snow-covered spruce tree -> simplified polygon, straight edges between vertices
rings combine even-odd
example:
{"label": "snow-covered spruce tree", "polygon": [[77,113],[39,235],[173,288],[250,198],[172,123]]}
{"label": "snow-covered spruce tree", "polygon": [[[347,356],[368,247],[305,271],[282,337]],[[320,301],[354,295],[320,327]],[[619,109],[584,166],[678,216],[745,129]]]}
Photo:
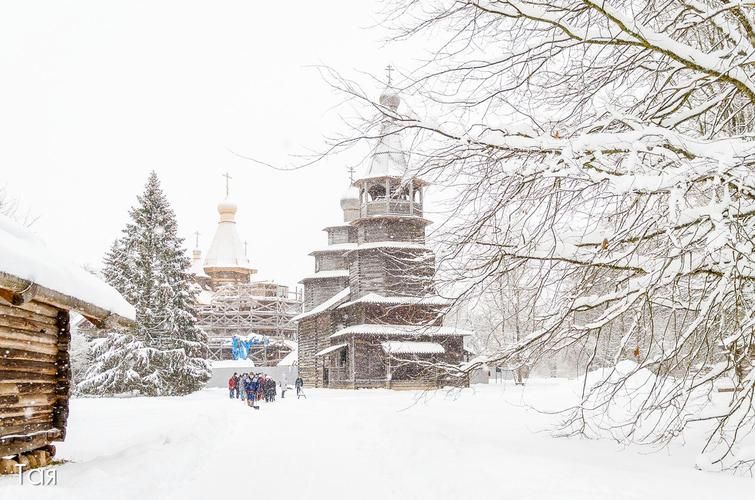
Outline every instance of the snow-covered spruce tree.
{"label": "snow-covered spruce tree", "polygon": [[[752,457],[738,453],[741,441],[753,429],[755,373],[751,366],[755,325],[755,258],[753,242],[755,231],[755,6],[721,0],[469,0],[386,0],[388,23],[397,30],[396,39],[416,38],[436,47],[423,66],[393,82],[408,103],[396,113],[370,99],[353,83],[333,74],[333,84],[401,122],[403,133],[416,132],[412,162],[419,176],[457,191],[438,263],[465,296],[476,296],[509,270],[532,263],[542,266],[535,283],[550,306],[536,321],[541,326],[495,354],[498,359],[518,358],[530,364],[556,350],[571,349],[584,351],[583,372],[593,372],[580,398],[566,414],[565,431],[590,435],[610,434],[620,440],[664,444],[695,422],[708,426],[707,458],[719,466],[752,464]],[[715,386],[729,378],[734,392],[719,393]],[[334,151],[363,137],[347,137],[334,144]],[[626,388],[634,389],[631,403],[620,399]],[[364,137],[378,135],[379,122]],[[619,402],[625,412],[610,411]]]}
{"label": "snow-covered spruce tree", "polygon": [[151,172],[143,195],[138,197],[138,205],[130,210],[130,218],[120,238],[115,242],[106,256],[103,271],[106,280],[124,296],[136,308],[136,325],[133,332],[111,332],[97,343],[93,351],[93,364],[79,388],[80,392],[93,394],[132,393],[151,395],[183,395],[198,390],[209,379],[210,369],[206,357],[206,336],[196,325],[193,309],[194,295],[188,272],[191,263],[182,247],[182,239],[178,237],[175,215],[162,191],[156,174]]}
{"label": "snow-covered spruce tree", "polygon": [[163,393],[160,386],[161,380],[160,372],[161,368],[159,360],[154,360],[159,353],[156,349],[149,347],[131,331],[109,331],[105,336],[92,340],[90,366],[82,381],[78,384],[76,389],[79,394],[90,395],[112,395],[119,394],[155,396]]}

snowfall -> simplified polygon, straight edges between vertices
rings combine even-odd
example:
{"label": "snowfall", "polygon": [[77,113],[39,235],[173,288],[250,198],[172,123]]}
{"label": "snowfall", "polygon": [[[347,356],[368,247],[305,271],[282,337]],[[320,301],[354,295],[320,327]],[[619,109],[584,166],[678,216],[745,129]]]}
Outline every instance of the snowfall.
{"label": "snowfall", "polygon": [[556,379],[532,380],[522,389],[509,382],[475,386],[461,391],[399,392],[384,390],[307,390],[307,399],[296,399],[293,390],[273,404],[264,404],[256,411],[229,397],[224,389],[207,389],[183,398],[72,399],[67,440],[58,446],[57,485],[20,485],[17,475],[0,477],[0,499],[215,499],[219,498],[310,499],[479,499],[682,499],[753,498],[754,480],[719,472],[704,472],[694,469],[701,437],[692,430],[682,441],[655,453],[647,448],[621,447],[611,441],[551,437],[554,418],[532,408],[554,408],[570,399],[574,383]]}

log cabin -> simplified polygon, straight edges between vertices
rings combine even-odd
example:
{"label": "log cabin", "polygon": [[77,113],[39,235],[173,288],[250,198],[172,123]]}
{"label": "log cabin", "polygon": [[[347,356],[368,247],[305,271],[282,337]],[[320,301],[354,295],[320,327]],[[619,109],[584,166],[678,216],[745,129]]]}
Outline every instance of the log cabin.
{"label": "log cabin", "polygon": [[[344,224],[325,228],[328,234],[328,246],[310,253],[315,259],[315,273],[303,279],[304,291],[303,313],[294,318],[298,325],[299,374],[306,385],[316,387],[418,389],[468,385],[468,377],[450,368],[463,363],[463,337],[472,333],[443,325],[443,315],[451,303],[438,295],[434,284],[435,254],[425,243],[425,228],[431,222],[423,217],[425,180],[409,174],[407,158],[402,148],[398,126],[389,118],[384,120],[377,145],[341,200]],[[380,103],[391,117],[395,115],[401,99],[393,90],[387,88],[380,97]]]}
{"label": "log cabin", "polygon": [[0,471],[8,473],[15,472],[13,465],[19,462],[34,465],[44,465],[54,453],[54,442],[65,440],[71,379],[69,358],[71,312],[78,312],[98,327],[130,326],[134,319],[134,310],[116,291],[89,272],[64,260],[27,229],[0,215],[0,461]]}

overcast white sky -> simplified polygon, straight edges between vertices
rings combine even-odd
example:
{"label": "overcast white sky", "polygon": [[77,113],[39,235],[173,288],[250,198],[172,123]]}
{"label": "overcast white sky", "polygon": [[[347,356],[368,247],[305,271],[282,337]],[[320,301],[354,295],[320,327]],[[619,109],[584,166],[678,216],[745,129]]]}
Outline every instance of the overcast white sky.
{"label": "overcast white sky", "polygon": [[200,231],[203,251],[209,245],[217,219],[216,205],[224,196],[223,171],[232,174],[232,197],[239,205],[238,223],[242,239],[249,240],[249,255],[262,277],[291,285],[314,269],[309,250],[327,244],[321,228],[340,220],[339,198],[346,185],[345,165],[332,161],[298,172],[277,172],[235,157],[228,149],[283,165],[291,162],[287,156],[322,146],[322,136],[332,134],[339,121],[330,108],[341,100],[309,65],[327,64],[353,77],[360,71],[381,75],[386,64],[403,65],[409,56],[399,48],[383,46],[384,30],[371,28],[377,19],[377,7],[372,0],[290,0],[285,2],[156,0],[142,1],[48,1],[0,2],[0,187],[39,219],[32,227],[53,246],[82,262],[100,265],[102,254],[118,234],[150,170],[156,170],[177,213],[181,233],[193,247],[193,231]]}

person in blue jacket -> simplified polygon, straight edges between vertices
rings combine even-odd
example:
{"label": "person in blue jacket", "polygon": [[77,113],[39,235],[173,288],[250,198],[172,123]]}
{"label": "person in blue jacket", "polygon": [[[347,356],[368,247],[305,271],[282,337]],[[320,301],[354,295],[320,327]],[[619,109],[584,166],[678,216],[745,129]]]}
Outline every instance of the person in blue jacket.
{"label": "person in blue jacket", "polygon": [[245,382],[244,388],[247,398],[247,402],[248,406],[255,407],[256,387],[257,383],[254,378],[248,377]]}

